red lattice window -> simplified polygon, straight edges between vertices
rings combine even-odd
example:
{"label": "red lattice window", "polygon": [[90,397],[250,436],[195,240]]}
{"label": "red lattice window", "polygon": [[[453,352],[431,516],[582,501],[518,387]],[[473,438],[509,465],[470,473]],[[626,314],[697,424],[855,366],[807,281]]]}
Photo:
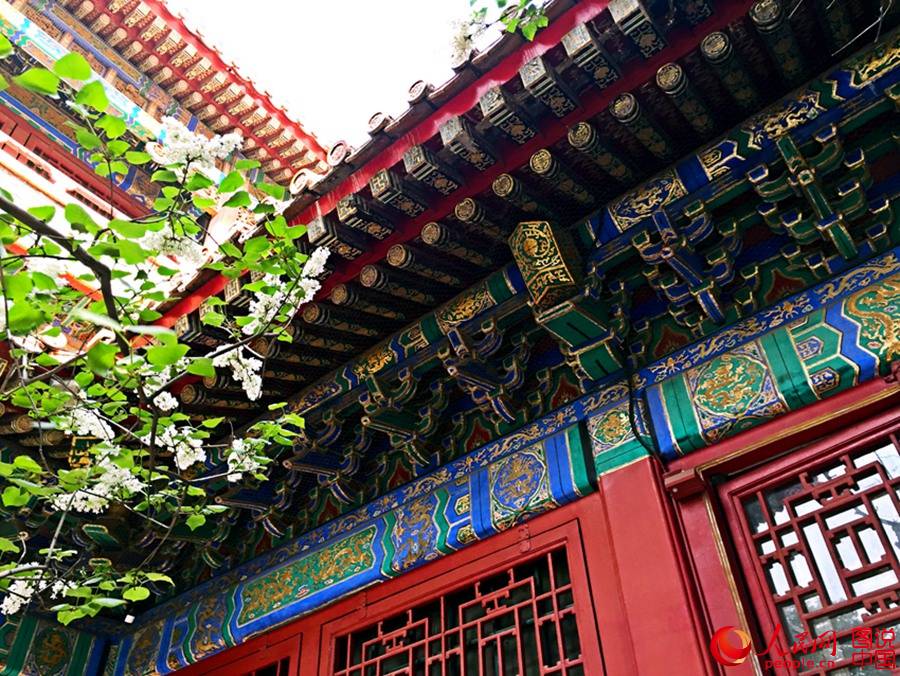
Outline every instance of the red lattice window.
{"label": "red lattice window", "polygon": [[528,561],[487,576],[465,587],[433,599],[335,639],[333,676],[582,676],[586,674],[576,621],[573,589],[565,548],[558,548]]}
{"label": "red lattice window", "polygon": [[[798,644],[813,644],[818,637],[821,645],[802,655],[816,663],[793,668],[790,673],[848,675],[895,673],[884,666],[895,651],[880,656],[882,664],[876,667],[872,651],[853,645],[854,629],[873,630],[876,637],[881,631],[894,629],[897,638],[892,647],[900,647],[900,485],[900,448],[896,434],[890,434],[873,444],[816,461],[801,471],[757,470],[748,489],[733,492],[732,512],[746,543],[740,554],[751,579],[759,580],[757,589],[752,591],[766,639],[781,624],[776,654]],[[826,641],[832,635],[836,641],[835,656]],[[833,660],[835,664],[818,664],[822,660]]]}

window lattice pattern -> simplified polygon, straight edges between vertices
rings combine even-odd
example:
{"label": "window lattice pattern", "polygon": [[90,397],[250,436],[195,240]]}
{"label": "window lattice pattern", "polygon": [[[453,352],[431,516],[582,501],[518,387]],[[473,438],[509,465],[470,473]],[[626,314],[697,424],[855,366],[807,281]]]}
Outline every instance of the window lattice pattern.
{"label": "window lattice pattern", "polygon": [[[818,667],[801,673],[843,675],[884,674],[873,666],[851,665],[853,653],[852,628],[861,627],[880,629],[894,627],[900,637],[900,602],[898,598],[900,566],[900,454],[895,436],[874,450],[844,455],[787,480],[781,478],[743,500],[744,517],[752,535],[756,562],[768,583],[770,596],[789,642],[806,642],[834,630],[837,640],[836,669]],[[830,646],[809,655],[832,660]]]}
{"label": "window lattice pattern", "polygon": [[519,565],[482,579],[469,586],[424,603],[337,639],[333,676],[585,676],[576,624],[573,591],[564,549],[558,549]]}

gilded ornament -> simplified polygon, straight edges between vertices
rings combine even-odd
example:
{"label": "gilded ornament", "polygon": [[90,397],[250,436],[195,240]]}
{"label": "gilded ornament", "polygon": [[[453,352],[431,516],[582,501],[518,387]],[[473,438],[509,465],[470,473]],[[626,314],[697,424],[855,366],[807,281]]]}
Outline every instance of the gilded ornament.
{"label": "gilded ornament", "polygon": [[674,170],[670,170],[647,182],[622,198],[610,207],[610,214],[620,231],[624,232],[667,205],[687,195],[687,191],[680,178]]}
{"label": "gilded ornament", "polygon": [[446,333],[449,329],[478,315],[494,305],[494,301],[489,293],[486,283],[482,282],[472,289],[458,296],[441,308],[434,315],[441,330]]}
{"label": "gilded ornament", "polygon": [[782,102],[776,110],[762,114],[751,119],[748,124],[742,129],[749,136],[748,147],[755,149],[761,149],[764,140],[773,140],[806,123],[818,117],[821,112],[825,110],[820,104],[820,92],[812,90],[806,90],[797,98],[789,98]]}
{"label": "gilded ornament", "polygon": [[376,374],[388,365],[394,359],[394,353],[388,345],[371,352],[362,358],[352,366],[352,372],[361,380],[367,376]]}
{"label": "gilded ornament", "polygon": [[575,294],[578,290],[578,280],[575,276],[581,272],[574,266],[581,266],[574,252],[565,256],[550,224],[545,221],[521,222],[510,238],[510,248],[534,303],[539,307],[548,307]]}
{"label": "gilded ornament", "polygon": [[656,79],[657,85],[663,90],[667,92],[671,92],[677,89],[678,85],[683,81],[683,70],[677,63],[667,63],[660,68],[657,72]]}
{"label": "gilded ornament", "polygon": [[860,325],[860,345],[878,355],[882,363],[890,363],[900,357],[900,275],[883,280],[873,287],[856,293],[849,297],[846,303],[845,314]]}
{"label": "gilded ornament", "polygon": [[717,31],[706,36],[701,43],[701,50],[705,57],[712,62],[718,62],[727,58],[729,51],[729,40],[723,32]]}
{"label": "gilded ornament", "polygon": [[531,156],[529,164],[531,169],[538,174],[545,174],[550,170],[554,162],[552,155],[547,149],[541,149]]}
{"label": "gilded ornament", "polygon": [[858,89],[863,87],[870,82],[900,64],[900,33],[895,32],[891,38],[856,59],[852,60],[847,66],[852,74],[851,85]]}

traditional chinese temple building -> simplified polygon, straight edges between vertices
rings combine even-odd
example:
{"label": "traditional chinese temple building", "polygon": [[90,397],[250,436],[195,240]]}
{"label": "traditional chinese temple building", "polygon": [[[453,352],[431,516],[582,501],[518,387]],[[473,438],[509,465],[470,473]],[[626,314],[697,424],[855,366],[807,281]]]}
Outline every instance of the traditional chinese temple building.
{"label": "traditional chinese temple building", "polygon": [[[190,129],[206,135],[239,131],[243,137],[242,156],[258,160],[268,180],[286,185],[298,171],[317,176],[327,171],[326,152],[316,139],[245,78],[159,1],[127,0],[18,0],[0,2],[0,32],[19,48],[14,56],[0,63],[0,72],[11,84],[0,95],[0,167],[6,189],[12,191],[23,205],[77,202],[101,218],[141,215],[150,209],[158,188],[140,167],[133,167],[127,176],[115,178],[112,191],[108,179],[96,174],[86,151],[78,145],[72,124],[78,120],[72,111],[74,89],[65,83],[59,96],[52,99],[28,91],[12,82],[13,76],[33,66],[49,67],[64,54],[75,52],[85,57],[106,92],[111,111],[127,122],[129,139],[135,145],[160,138],[162,117],[174,117]],[[219,215],[225,229],[253,226],[254,220],[247,210],[227,209]]]}
{"label": "traditional chinese temple building", "polygon": [[[134,622],[107,620],[64,629],[43,618],[27,617],[0,627],[0,655],[8,673],[371,676],[402,674],[613,676],[886,673],[900,644],[884,641],[877,656],[856,643],[861,628],[883,637],[900,624],[900,257],[900,126],[900,12],[873,1],[556,0],[547,6],[550,22],[531,43],[513,33],[455,66],[455,77],[438,88],[419,81],[409,89],[409,109],[396,119],[376,113],[365,146],[331,148],[323,178],[300,171],[292,183],[291,222],[309,224],[308,243],[333,250],[320,294],[295,319],[293,341],[253,345],[267,359],[262,402],[250,404],[224,379],[187,382],[178,394],[189,415],[227,415],[238,428],[267,414],[266,404],[284,397],[307,420],[304,440],[282,455],[270,481],[254,489],[222,487],[217,499],[229,516],[214,527],[173,533],[154,564],[179,583],[167,599],[134,608]],[[111,53],[186,77],[175,47],[150,49],[141,36],[156,30],[159,2],[36,4],[49,31],[63,13],[116,41]],[[239,308],[250,301],[240,282],[206,277],[166,318],[199,353],[224,339],[199,321],[212,294]],[[162,536],[112,517],[81,526],[80,540],[97,556],[122,561]],[[722,661],[709,640],[723,626],[747,632],[754,651]],[[815,664],[774,670],[769,659],[831,633],[836,647],[805,650]],[[260,154],[273,152],[270,137],[257,136]]]}

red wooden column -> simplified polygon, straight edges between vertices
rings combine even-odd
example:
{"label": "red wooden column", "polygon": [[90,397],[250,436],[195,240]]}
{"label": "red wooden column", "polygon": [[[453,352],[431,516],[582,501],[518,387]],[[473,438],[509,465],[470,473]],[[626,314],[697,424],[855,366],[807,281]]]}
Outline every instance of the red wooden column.
{"label": "red wooden column", "polygon": [[599,477],[599,493],[586,500],[585,543],[607,673],[611,675],[642,674],[650,675],[660,674],[692,676],[713,673],[705,638],[706,634],[689,571],[684,567],[679,535],[675,530],[669,501],[664,492],[658,460],[645,458]]}

